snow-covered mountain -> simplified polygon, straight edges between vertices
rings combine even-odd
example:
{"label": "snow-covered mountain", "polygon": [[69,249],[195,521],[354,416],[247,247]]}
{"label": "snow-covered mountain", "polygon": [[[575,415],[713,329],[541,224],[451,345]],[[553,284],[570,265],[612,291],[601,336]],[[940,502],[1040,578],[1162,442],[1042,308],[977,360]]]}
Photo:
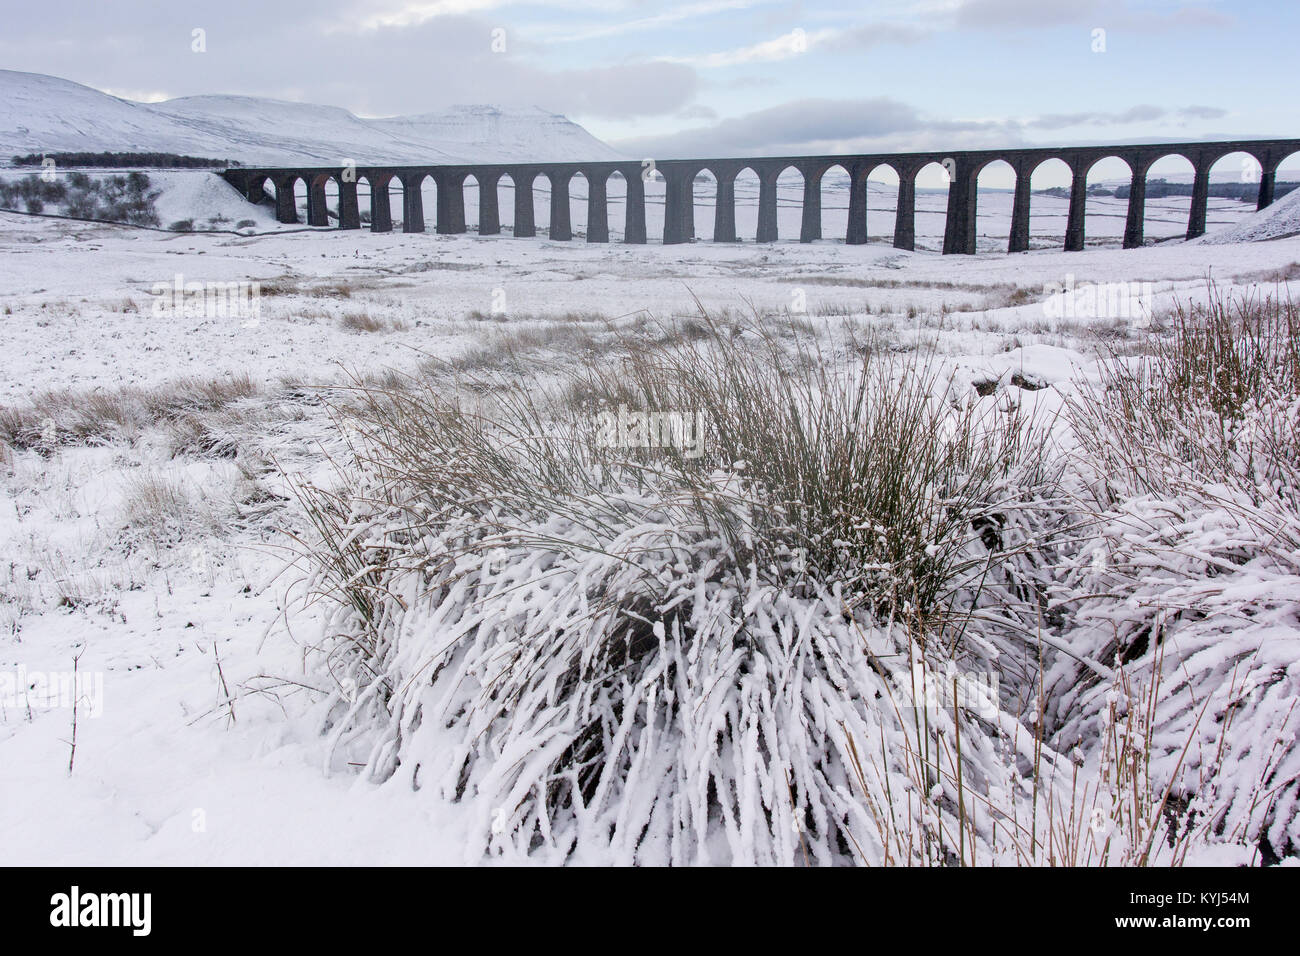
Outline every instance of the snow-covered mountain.
{"label": "snow-covered mountain", "polygon": [[338,165],[349,159],[361,164],[394,164],[616,159],[626,158],[565,117],[539,109],[504,110],[488,106],[462,106],[417,116],[365,119],[340,108],[254,97],[214,95],[185,97],[149,104],[122,99],[58,77],[0,70],[0,160],[17,154],[76,151],[152,151],[237,160],[247,164],[279,165],[294,164]]}

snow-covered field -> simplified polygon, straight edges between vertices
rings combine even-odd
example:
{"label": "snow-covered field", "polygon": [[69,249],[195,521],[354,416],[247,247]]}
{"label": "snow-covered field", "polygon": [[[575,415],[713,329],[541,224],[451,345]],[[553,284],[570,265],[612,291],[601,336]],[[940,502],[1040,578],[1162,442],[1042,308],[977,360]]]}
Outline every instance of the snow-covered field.
{"label": "snow-covered field", "polygon": [[[872,190],[869,246],[849,247],[837,242],[629,247],[483,237],[278,230],[264,207],[235,204],[259,223],[257,236],[173,234],[0,213],[0,416],[36,403],[49,413],[44,438],[20,449],[0,445],[0,675],[81,674],[92,681],[78,708],[0,698],[0,829],[8,863],[459,863],[482,859],[468,849],[485,808],[372,782],[330,763],[313,708],[323,684],[303,648],[319,639],[323,608],[296,603],[285,532],[307,533],[286,475],[326,483],[345,448],[316,387],[390,371],[415,372],[431,357],[478,368],[514,346],[520,377],[542,380],[581,349],[598,349],[608,328],[709,313],[790,311],[814,324],[857,321],[900,349],[931,344],[959,382],[1007,381],[1014,372],[1054,393],[1095,378],[1102,343],[1139,352],[1145,331],[1141,319],[1054,316],[1044,303],[1051,284],[1150,282],[1157,314],[1176,302],[1203,301],[1209,277],[1228,293],[1277,288],[1278,276],[1297,277],[1300,237],[1253,243],[1166,242],[1127,252],[1113,247],[1003,255],[1010,194],[981,194],[979,257],[899,252],[880,239],[892,225],[892,188]],[[221,407],[157,424],[94,414],[94,402],[126,388],[165,389],[184,379],[235,381],[244,375],[250,383]],[[230,315],[160,314],[156,289],[177,283],[260,282],[256,310]],[[1214,202],[1209,227],[1288,232],[1240,203]],[[1186,228],[1186,199],[1149,203],[1148,238],[1179,236]],[[1065,202],[1035,197],[1035,245],[1056,244],[1064,230]],[[1123,204],[1089,201],[1089,236],[1113,240],[1123,232]],[[917,236],[931,249],[942,226],[942,195],[923,194]],[[70,439],[59,429],[82,413],[110,426]],[[825,235],[842,235],[844,210],[832,191],[826,205]],[[713,215],[704,190],[697,206],[697,236],[709,239]],[[739,229],[752,236],[756,210],[743,188]],[[781,236],[797,236],[798,205],[782,207]],[[172,174],[186,189],[206,190],[205,174]],[[229,198],[216,189],[203,206],[225,216]],[[1282,202],[1272,218],[1294,216],[1297,202]],[[538,225],[546,223],[546,196],[538,192]],[[579,190],[574,226],[583,228]]]}

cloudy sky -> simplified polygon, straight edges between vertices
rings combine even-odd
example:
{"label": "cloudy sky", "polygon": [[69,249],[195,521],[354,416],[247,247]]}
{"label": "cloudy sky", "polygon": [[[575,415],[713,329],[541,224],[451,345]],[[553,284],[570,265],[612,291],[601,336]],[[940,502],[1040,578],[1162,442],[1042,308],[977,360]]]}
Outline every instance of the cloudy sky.
{"label": "cloudy sky", "polygon": [[1298,135],[1295,95],[1300,12],[1298,0],[624,0],[172,0],[43,0],[5,5],[0,67],[62,76],[127,98],[149,100],[204,93],[240,93],[339,105],[366,117],[419,113],[458,103],[534,105],[564,114],[630,154],[656,156],[875,151],[1085,142]]}

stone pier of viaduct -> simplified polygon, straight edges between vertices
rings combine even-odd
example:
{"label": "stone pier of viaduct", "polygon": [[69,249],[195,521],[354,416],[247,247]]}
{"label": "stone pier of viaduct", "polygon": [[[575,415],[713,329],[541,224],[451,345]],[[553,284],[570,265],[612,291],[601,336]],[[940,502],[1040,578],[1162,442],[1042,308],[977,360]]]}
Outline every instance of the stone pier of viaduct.
{"label": "stone pier of viaduct", "polygon": [[[694,240],[695,181],[703,173],[710,174],[716,190],[714,242],[737,242],[735,191],[736,176],[749,169],[757,176],[760,187],[756,242],[777,241],[777,181],[790,168],[803,177],[801,242],[823,239],[821,215],[822,178],[837,167],[848,176],[850,186],[846,243],[867,242],[867,179],[880,166],[891,168],[899,181],[893,244],[902,250],[915,248],[916,175],[929,164],[938,164],[948,172],[949,186],[943,253],[972,254],[976,251],[977,180],[983,168],[1003,160],[1016,174],[1008,252],[1028,250],[1032,175],[1042,163],[1060,159],[1070,170],[1072,181],[1064,248],[1071,252],[1084,248],[1088,172],[1101,159],[1122,159],[1132,173],[1123,246],[1129,248],[1143,244],[1147,173],[1154,163],[1169,156],[1184,156],[1194,170],[1187,238],[1204,234],[1211,167],[1228,154],[1245,153],[1260,165],[1257,209],[1272,203],[1277,166],[1300,148],[1300,138],[1066,148],[1048,148],[885,154],[656,161],[653,167],[665,182],[664,243],[682,243]],[[364,179],[370,190],[370,229],[376,233],[392,231],[391,190],[395,182],[402,192],[402,227],[405,232],[426,231],[422,189],[427,177],[436,183],[435,229],[440,234],[466,233],[465,186],[471,176],[479,186],[479,235],[501,233],[498,187],[507,177],[513,185],[515,237],[535,237],[533,190],[539,176],[550,185],[550,240],[571,240],[570,183],[580,173],[588,183],[586,242],[609,242],[608,182],[616,173],[627,183],[623,242],[646,243],[645,179],[648,163],[627,161],[504,164],[227,169],[222,176],[251,202],[262,202],[271,186],[280,223],[299,222],[294,188],[300,179],[306,187],[308,226],[330,227],[325,188],[331,179],[337,187],[337,228],[362,228],[357,184]]]}

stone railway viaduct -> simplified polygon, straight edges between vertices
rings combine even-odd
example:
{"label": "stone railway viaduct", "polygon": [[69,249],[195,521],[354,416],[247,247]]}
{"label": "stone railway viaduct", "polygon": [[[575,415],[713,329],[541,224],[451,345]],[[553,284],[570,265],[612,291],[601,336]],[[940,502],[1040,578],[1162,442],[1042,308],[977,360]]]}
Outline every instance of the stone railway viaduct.
{"label": "stone railway viaduct", "polygon": [[[1011,166],[1016,180],[1008,252],[1028,250],[1032,173],[1043,163],[1058,158],[1070,168],[1072,182],[1064,249],[1071,252],[1084,248],[1087,174],[1100,159],[1119,158],[1129,166],[1132,177],[1123,247],[1142,246],[1147,172],[1156,161],[1169,156],[1183,156],[1195,170],[1187,235],[1190,240],[1205,233],[1210,167],[1230,153],[1244,153],[1256,159],[1261,169],[1257,209],[1273,202],[1275,175],[1280,162],[1300,149],[1300,138],[1067,148],[1046,148],[837,156],[818,156],[656,161],[654,167],[666,183],[663,243],[684,243],[694,239],[694,182],[701,173],[710,172],[716,184],[714,242],[736,242],[735,178],[745,170],[753,171],[760,183],[757,242],[777,240],[777,180],[789,168],[801,172],[804,182],[800,241],[821,240],[821,184],[826,172],[839,167],[851,180],[846,243],[867,242],[867,179],[881,165],[894,170],[899,180],[893,243],[899,249],[914,250],[916,177],[929,164],[939,164],[949,172],[949,187],[943,253],[972,255],[976,250],[977,179],[982,169],[1001,159]],[[612,162],[276,168],[230,168],[222,176],[251,202],[262,202],[268,182],[273,187],[278,221],[299,222],[294,191],[298,180],[305,182],[309,226],[329,227],[325,185],[332,179],[337,185],[339,229],[360,229],[358,182],[365,179],[370,189],[370,229],[376,233],[393,231],[389,187],[397,180],[403,194],[403,232],[425,232],[422,188],[426,176],[436,181],[436,232],[444,234],[466,233],[465,184],[472,175],[480,189],[479,235],[501,233],[498,186],[508,176],[514,187],[514,236],[535,237],[533,186],[540,175],[550,184],[550,240],[572,240],[569,184],[579,173],[588,181],[587,242],[609,242],[607,182],[617,172],[627,183],[624,243],[646,243],[644,163],[629,160]]]}

